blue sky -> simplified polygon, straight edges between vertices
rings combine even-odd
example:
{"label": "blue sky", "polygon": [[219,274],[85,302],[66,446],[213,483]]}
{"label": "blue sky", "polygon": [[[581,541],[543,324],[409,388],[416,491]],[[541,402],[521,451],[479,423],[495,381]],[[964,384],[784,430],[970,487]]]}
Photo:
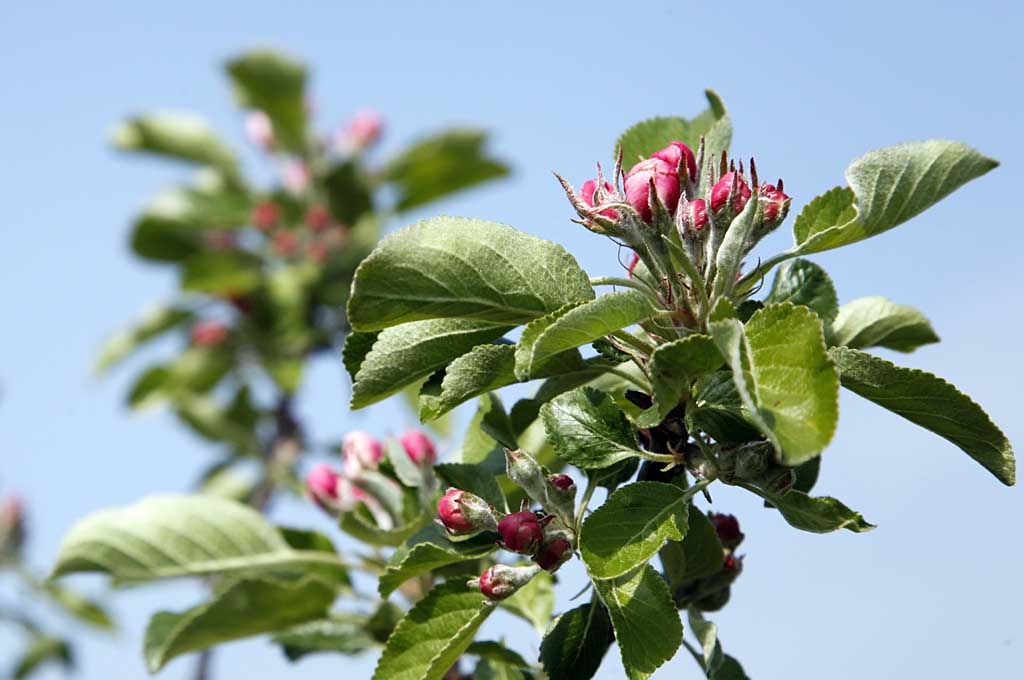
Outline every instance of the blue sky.
{"label": "blue sky", "polygon": [[[934,136],[962,140],[1003,161],[1001,167],[900,229],[859,245],[814,258],[832,273],[842,300],[880,293],[928,313],[944,342],[896,360],[940,373],[981,402],[1014,442],[1024,440],[1017,341],[1024,327],[1015,307],[1024,289],[1016,270],[1022,238],[1015,205],[1022,184],[1021,85],[1021,8],[1010,2],[720,3],[717,8],[683,2],[486,5],[454,2],[290,3],[19,3],[6,6],[0,32],[3,71],[0,284],[5,319],[0,337],[0,490],[19,490],[31,499],[32,562],[48,566],[68,525],[92,509],[186,488],[211,453],[160,412],[131,418],[121,406],[128,378],[142,361],[101,382],[91,375],[92,359],[103,338],[172,290],[168,271],[132,262],[125,245],[129,219],[153,191],[187,176],[185,169],[118,155],[106,147],[106,132],[122,116],[150,109],[194,109],[239,145],[242,130],[218,64],[237,50],[264,45],[286,48],[310,62],[320,125],[331,127],[363,105],[382,109],[390,120],[385,152],[430,129],[461,121],[494,130],[494,150],[516,167],[514,179],[449,201],[443,211],[497,220],[564,243],[593,274],[616,273],[616,249],[569,222],[570,210],[549,171],[558,170],[577,184],[592,175],[594,161],[608,161],[615,136],[636,120],[658,114],[691,115],[703,107],[703,87],[719,89],[735,122],[734,153],[756,158],[764,176],[784,176],[795,209],[840,181],[847,162],[873,147]],[[880,527],[869,534],[810,535],[794,531],[752,499],[729,488],[715,493],[716,507],[737,513],[747,534],[745,570],[729,607],[715,617],[726,649],[741,659],[752,678],[995,677],[1024,661],[1024,589],[1016,566],[1024,557],[1016,522],[1024,509],[1020,490],[1004,488],[953,446],[849,394],[817,490],[841,498]],[[82,634],[80,678],[142,678],[141,633],[150,612],[189,607],[200,593],[182,583],[109,596],[123,626],[115,639]],[[301,408],[323,437],[357,427],[383,432],[413,418],[393,405],[347,414],[347,384],[337,361],[323,361],[306,382]],[[217,677],[278,678],[345,672],[349,678],[370,677],[374,659],[311,658],[290,669],[277,649],[259,640],[230,645],[217,654]],[[495,617],[489,629],[529,653],[538,643],[527,628]],[[328,530],[328,521],[299,505],[280,508],[279,517]],[[699,677],[693,662],[682,652],[655,677]],[[559,610],[576,591],[581,572],[574,566],[559,590]],[[192,661],[179,659],[159,677],[189,678]],[[785,226],[759,252],[768,255],[789,243]],[[618,678],[623,673],[613,650],[599,677]],[[10,655],[10,639],[0,636],[0,660]],[[102,581],[85,579],[82,586],[103,594]]]}

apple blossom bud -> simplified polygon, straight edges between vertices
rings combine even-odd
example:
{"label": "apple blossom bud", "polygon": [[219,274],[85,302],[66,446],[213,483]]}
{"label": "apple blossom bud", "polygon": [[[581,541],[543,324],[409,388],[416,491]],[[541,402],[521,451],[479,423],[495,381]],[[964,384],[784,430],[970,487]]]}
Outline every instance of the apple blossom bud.
{"label": "apple blossom bud", "polygon": [[237,234],[234,230],[226,229],[214,229],[205,233],[203,239],[205,244],[209,249],[219,251],[232,250],[237,244]]}
{"label": "apple blossom bud", "polygon": [[262,231],[268,231],[276,226],[280,217],[280,209],[274,202],[268,201],[263,201],[256,205],[251,216],[251,221],[256,228]]}
{"label": "apple blossom bud", "polygon": [[301,194],[305,192],[309,185],[311,176],[308,166],[301,162],[295,161],[289,161],[282,166],[281,171],[281,181],[286,190],[293,194]]}
{"label": "apple blossom bud", "polygon": [[479,589],[489,600],[501,600],[510,596],[527,583],[542,569],[535,565],[516,567],[511,567],[500,563],[486,570],[479,578],[468,581],[468,586]]}
{"label": "apple blossom bud", "polygon": [[741,531],[738,521],[735,516],[728,514],[708,512],[708,517],[715,529],[717,535],[720,541],[725,548],[732,550],[742,542],[744,535]]}
{"label": "apple blossom bud", "polygon": [[342,130],[339,141],[344,148],[351,151],[360,151],[370,146],[380,138],[383,128],[383,118],[379,112],[371,109],[364,109],[355,113]]}
{"label": "apple blossom bud", "polygon": [[190,330],[190,341],[193,346],[198,347],[211,347],[221,343],[229,336],[229,329],[223,324],[219,322],[211,320],[197,322]]}
{"label": "apple blossom bud", "polygon": [[558,568],[572,557],[573,553],[573,547],[570,541],[562,537],[557,537],[544,543],[538,552],[534,559],[538,566],[547,571],[552,572],[557,571]]}
{"label": "apple blossom bud", "polygon": [[668,146],[652,154],[650,158],[657,158],[665,161],[678,170],[682,169],[680,166],[682,162],[687,171],[691,182],[696,183],[698,179],[698,173],[695,155],[689,147],[681,142],[675,141],[671,141]]}
{"label": "apple blossom bud", "polygon": [[418,465],[425,466],[433,465],[436,460],[436,453],[434,445],[428,436],[421,431],[417,430],[410,430],[403,435],[400,439],[401,444],[410,459]]}
{"label": "apple blossom bud", "polygon": [[468,535],[484,530],[494,531],[498,529],[498,524],[492,508],[481,498],[473,494],[453,488],[447,491],[438,503],[438,515],[441,523],[449,535],[455,536]]}
{"label": "apple blossom bud", "polygon": [[[711,189],[711,209],[716,217],[722,212],[731,196],[731,206],[732,214],[739,214],[744,208],[751,196],[751,191],[744,178],[733,171],[724,174],[718,182]],[[732,196],[734,177],[737,184],[736,194]]]}
{"label": "apple blossom bud", "polygon": [[759,200],[763,208],[763,223],[766,233],[779,225],[786,217],[792,199],[782,191],[782,184],[780,179],[778,189],[775,185],[764,183],[760,185],[758,193]]}
{"label": "apple blossom bud", "polygon": [[263,111],[257,110],[252,110],[246,116],[244,126],[246,136],[251,143],[256,146],[266,150],[272,147],[274,143],[273,125],[269,117]]}
{"label": "apple blossom bud", "polygon": [[705,200],[701,199],[696,199],[688,201],[683,209],[683,221],[688,232],[695,234],[700,233],[708,223],[707,205]]}
{"label": "apple blossom bud", "polygon": [[26,535],[24,503],[18,496],[9,496],[0,503],[0,555],[10,555],[17,554],[23,546]]}
{"label": "apple blossom bud", "polygon": [[498,524],[498,530],[501,535],[501,546],[507,550],[522,554],[533,555],[536,551],[543,539],[543,531],[536,513],[526,510],[506,515]]}
{"label": "apple blossom bud", "polygon": [[[614,198],[615,194],[615,190],[614,186],[607,182],[604,183],[604,190],[602,195],[595,199],[595,194],[597,191],[598,183],[598,179],[592,179],[585,182],[581,187],[579,193],[580,198],[588,205],[592,207],[596,207],[599,201],[604,202],[610,197]],[[613,209],[605,209],[598,214],[613,220],[619,220],[619,213]]]}
{"label": "apple blossom bud", "polygon": [[557,498],[566,505],[572,505],[576,495],[577,489],[575,482],[569,475],[563,474],[554,474],[548,476],[548,482],[553,487],[552,491],[552,495]]}
{"label": "apple blossom bud", "polygon": [[661,158],[649,158],[634,165],[624,178],[624,189],[627,201],[640,215],[644,221],[648,222],[653,218],[650,202],[650,185],[653,180],[658,199],[663,203],[669,213],[675,212],[680,196],[681,190],[677,168]]}
{"label": "apple blossom bud", "polygon": [[314,231],[318,232],[324,230],[331,223],[331,215],[329,211],[325,206],[317,204],[309,207],[305,214],[304,220],[307,226]]}
{"label": "apple blossom bud", "polygon": [[306,477],[306,487],[308,495],[319,506],[325,509],[331,509],[337,506],[339,502],[339,484],[341,476],[326,463],[317,463],[309,472]]}
{"label": "apple blossom bud", "polygon": [[330,253],[330,248],[326,243],[320,240],[315,240],[308,244],[305,251],[306,259],[317,264],[323,263],[328,257]]}
{"label": "apple blossom bud", "polygon": [[298,248],[298,237],[294,231],[285,229],[277,232],[271,237],[271,245],[274,251],[283,256],[289,256],[295,254]]}
{"label": "apple blossom bud", "polygon": [[528,452],[521,450],[511,450],[506,448],[504,452],[506,457],[506,472],[509,479],[526,492],[527,496],[535,502],[541,505],[544,510],[561,518],[571,518],[575,509],[571,498],[567,499],[563,495],[555,493],[556,489],[550,484],[547,477],[548,473]]}
{"label": "apple blossom bud", "polygon": [[342,454],[345,465],[346,476],[356,479],[363,470],[376,470],[383,455],[383,447],[380,441],[367,432],[361,431],[353,431],[344,436],[342,447]]}

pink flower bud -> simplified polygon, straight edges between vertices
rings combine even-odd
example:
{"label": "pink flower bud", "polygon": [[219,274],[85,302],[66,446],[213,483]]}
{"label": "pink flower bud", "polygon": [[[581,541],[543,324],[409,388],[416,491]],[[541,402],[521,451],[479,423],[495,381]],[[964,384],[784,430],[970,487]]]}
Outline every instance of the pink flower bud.
{"label": "pink flower bud", "polygon": [[246,136],[252,144],[265,150],[271,148],[274,143],[274,136],[272,123],[268,116],[262,111],[258,110],[253,110],[248,113],[245,119],[244,127]]}
{"label": "pink flower bud", "polygon": [[696,233],[700,232],[708,223],[707,205],[705,200],[701,199],[696,199],[686,203],[684,210],[683,218],[686,226],[689,231]]}
{"label": "pink flower bud", "polygon": [[480,577],[469,582],[470,587],[479,588],[486,597],[491,600],[501,600],[509,597],[536,575],[540,570],[538,566],[511,567],[506,565],[498,564],[484,571]]}
{"label": "pink flower bud", "polygon": [[[581,187],[579,193],[580,198],[588,205],[592,207],[596,207],[595,196],[598,185],[598,179],[592,179],[585,182]],[[604,184],[604,195],[600,198],[605,199],[609,197],[614,197],[615,187],[606,181]],[[616,220],[620,217],[617,211],[613,209],[608,209],[600,212],[599,215],[606,217],[612,220]]]}
{"label": "pink flower bud", "polygon": [[652,154],[650,158],[657,158],[665,161],[678,170],[682,161],[689,175],[690,180],[695,183],[697,182],[698,174],[695,155],[689,147],[681,142],[675,141],[671,141],[667,147]]}
{"label": "pink flower bud", "polygon": [[304,221],[309,228],[317,232],[324,230],[330,224],[331,218],[331,214],[325,206],[317,204],[309,207],[305,215]]}
{"label": "pink flower bud", "polygon": [[198,347],[211,347],[221,343],[229,336],[229,329],[223,324],[217,321],[207,320],[195,324],[190,330],[190,341],[193,346]]}
{"label": "pink flower bud", "polygon": [[681,193],[681,189],[676,167],[659,158],[650,158],[636,164],[625,176],[624,185],[626,200],[641,216],[643,220],[650,221],[652,217],[650,202],[650,184],[653,179],[657,196],[671,214],[676,209]]}
{"label": "pink flower bud", "polygon": [[410,459],[415,463],[419,465],[432,465],[436,460],[436,453],[434,445],[430,439],[421,431],[417,430],[410,430],[400,437],[400,442]]}
{"label": "pink flower bud", "polygon": [[736,177],[738,182],[738,190],[732,198],[731,205],[734,214],[741,213],[751,196],[751,191],[745,180],[734,172],[728,172],[713,186],[711,193],[711,210],[717,216],[725,207],[731,195],[733,178]]}
{"label": "pink flower bud", "polygon": [[317,264],[323,263],[328,257],[330,253],[330,249],[327,243],[320,240],[316,240],[309,243],[306,248],[306,259]]}
{"label": "pink flower bud", "polygon": [[0,555],[7,554],[14,554],[20,551],[24,543],[26,535],[25,509],[22,500],[16,496],[9,496],[0,503]]}
{"label": "pink flower bud", "polygon": [[354,431],[349,433],[344,437],[342,447],[342,454],[345,464],[347,476],[356,478],[362,470],[373,470],[377,468],[383,455],[383,448],[381,442],[370,434],[362,431]]}
{"label": "pink flower bud", "polygon": [[293,194],[300,194],[305,192],[309,185],[311,176],[308,166],[301,162],[295,161],[291,161],[284,164],[281,170],[281,181],[286,190]]}
{"label": "pink flower bud", "polygon": [[339,484],[341,479],[340,475],[336,472],[326,463],[318,463],[308,473],[306,479],[306,487],[309,497],[322,508],[329,509],[339,504]]}
{"label": "pink flower bud", "polygon": [[294,254],[298,248],[298,236],[291,230],[284,229],[276,232],[272,237],[271,242],[272,249],[282,256],[289,256]]}
{"label": "pink flower bud", "polygon": [[343,147],[352,151],[358,151],[366,148],[376,142],[381,136],[383,129],[383,119],[380,113],[371,109],[364,109],[355,113],[343,128],[340,137],[340,142]]}
{"label": "pink flower bud", "polygon": [[764,183],[760,185],[758,194],[760,198],[763,208],[763,219],[765,224],[770,227],[776,226],[784,220],[788,211],[791,200],[782,190],[780,181],[778,189],[775,185]]}
{"label": "pink flower bud", "polygon": [[575,493],[575,481],[568,475],[559,473],[548,476],[548,481],[557,489],[561,491]]}
{"label": "pink flower bud", "polygon": [[438,502],[438,516],[448,533],[452,535],[463,535],[475,532],[477,528],[476,524],[463,513],[461,502],[466,492],[454,488],[448,490]]}
{"label": "pink flower bud", "polygon": [[744,535],[741,531],[737,518],[731,514],[713,513],[709,513],[708,517],[715,529],[717,535],[719,539],[725,547],[731,549],[736,547],[742,542]]}
{"label": "pink flower bud", "polygon": [[558,537],[543,544],[540,550],[534,559],[537,564],[543,569],[550,572],[556,571],[560,566],[571,558],[573,553],[573,548],[571,543],[566,538]]}
{"label": "pink flower bud", "polygon": [[498,530],[501,535],[501,543],[504,548],[513,552],[530,555],[534,554],[543,539],[543,531],[537,516],[534,512],[526,510],[509,514],[498,523]]}
{"label": "pink flower bud", "polygon": [[263,201],[256,206],[253,211],[251,217],[251,221],[256,228],[262,231],[268,231],[277,225],[280,215],[279,207],[274,203],[270,201]]}

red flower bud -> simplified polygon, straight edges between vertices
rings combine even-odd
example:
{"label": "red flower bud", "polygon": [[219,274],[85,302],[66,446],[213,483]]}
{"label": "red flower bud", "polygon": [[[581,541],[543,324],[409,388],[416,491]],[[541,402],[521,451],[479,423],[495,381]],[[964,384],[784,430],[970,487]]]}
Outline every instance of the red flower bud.
{"label": "red flower bud", "polygon": [[751,196],[751,191],[745,180],[734,172],[728,172],[713,186],[711,193],[711,211],[717,216],[729,200],[734,176],[738,182],[738,190],[732,198],[731,205],[733,212],[737,214],[742,211]]}
{"label": "red flower bud", "polygon": [[491,600],[500,600],[509,597],[536,575],[540,571],[537,566],[511,567],[506,565],[498,564],[486,570],[478,579],[471,580],[468,584],[472,587],[479,588],[486,597]]}
{"label": "red flower bud", "polygon": [[561,491],[570,491],[575,492],[575,482],[569,475],[563,474],[553,474],[548,477],[549,482],[554,486]]}
{"label": "red flower bud", "polygon": [[[596,207],[595,195],[598,185],[598,179],[592,179],[585,182],[581,187],[579,193],[580,198],[588,205],[592,207]],[[600,212],[601,216],[614,220],[618,220],[619,216],[617,211],[613,209],[608,209]],[[607,182],[604,182],[604,194],[602,198],[613,196],[615,191],[614,186]]]}
{"label": "red flower bud", "polygon": [[744,535],[741,531],[737,518],[731,514],[713,513],[709,513],[708,517],[713,525],[720,541],[727,547],[732,547],[742,541]]}
{"label": "red flower bud", "polygon": [[461,535],[474,532],[477,528],[476,524],[465,515],[461,504],[462,498],[467,493],[459,489],[452,488],[447,491],[437,504],[438,515],[447,532],[452,535]]}
{"label": "red flower bud", "polygon": [[314,231],[321,231],[329,225],[331,220],[331,214],[325,206],[321,205],[312,205],[306,212],[304,220],[307,226]]}
{"label": "red flower bud", "polygon": [[340,475],[336,472],[326,463],[319,463],[310,470],[306,478],[306,487],[309,497],[320,506],[326,509],[336,505],[339,499],[339,483],[341,479]]}
{"label": "red flower bud", "polygon": [[509,514],[498,523],[498,529],[502,539],[501,543],[504,548],[513,552],[530,555],[534,554],[543,539],[543,531],[537,516],[534,512],[526,510]]}
{"label": "red flower bud", "polygon": [[791,200],[781,189],[771,184],[763,183],[759,188],[758,194],[761,199],[763,207],[763,222],[771,228],[784,220],[788,211]]}
{"label": "red flower bud", "polygon": [[271,241],[272,248],[281,256],[288,256],[294,254],[298,247],[298,238],[294,231],[288,230],[280,230],[273,235]]}
{"label": "red flower bud", "polygon": [[701,231],[708,223],[707,205],[705,200],[701,199],[696,199],[688,202],[685,206],[683,218],[687,229],[692,232],[697,233]]}
{"label": "red flower bud", "polygon": [[268,231],[275,227],[280,217],[280,209],[276,204],[270,201],[265,201],[258,204],[253,210],[251,217],[251,221],[256,228],[262,231]]}
{"label": "red flower bud", "polygon": [[698,174],[695,155],[689,147],[681,142],[675,141],[671,141],[667,147],[652,154],[650,158],[657,158],[665,161],[678,170],[682,161],[689,175],[690,180],[695,183],[697,182]]}
{"label": "red flower bud", "polygon": [[349,433],[344,437],[342,445],[342,455],[345,467],[346,475],[356,479],[363,470],[376,470],[383,455],[383,448],[380,441],[368,433],[361,431],[354,431]]}
{"label": "red flower bud", "polygon": [[190,330],[190,340],[192,345],[196,347],[211,347],[221,343],[226,339],[229,333],[229,329],[223,324],[216,321],[209,320],[196,323]]}
{"label": "red flower bud", "polygon": [[436,453],[434,445],[428,437],[423,432],[416,430],[410,430],[400,438],[400,442],[410,459],[415,463],[419,465],[432,465],[436,459]]}
{"label": "red flower bud", "polygon": [[540,550],[534,559],[537,564],[543,569],[550,572],[556,571],[560,566],[571,558],[573,553],[572,545],[566,538],[558,537],[543,544]]}
{"label": "red flower bud", "polygon": [[650,221],[652,214],[650,203],[650,184],[653,179],[657,196],[671,214],[676,208],[681,194],[681,190],[677,168],[661,158],[650,158],[635,164],[626,175],[624,181],[626,200],[641,216],[646,221]]}

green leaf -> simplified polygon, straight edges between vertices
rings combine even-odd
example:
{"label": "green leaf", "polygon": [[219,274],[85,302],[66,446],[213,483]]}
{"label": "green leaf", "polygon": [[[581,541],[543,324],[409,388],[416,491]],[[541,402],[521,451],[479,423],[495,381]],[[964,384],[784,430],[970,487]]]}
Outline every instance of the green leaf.
{"label": "green leaf", "polygon": [[697,154],[701,136],[707,136],[707,158],[716,158],[720,151],[728,148],[731,138],[732,129],[722,100],[714,90],[705,90],[710,107],[691,120],[678,117],[659,117],[640,122],[630,128],[620,136],[613,154],[613,159],[617,156],[618,150],[622,150],[624,168],[628,169],[641,158],[647,158],[653,153],[665,147],[671,141],[680,141],[686,144]]}
{"label": "green leaf", "polygon": [[840,307],[837,316],[831,326],[830,337],[831,344],[857,349],[878,346],[904,352],[911,352],[922,345],[939,342],[939,338],[924,315],[913,307],[895,303],[883,297],[874,296],[856,299]]}
{"label": "green leaf", "polygon": [[294,625],[323,617],[336,596],[332,586],[315,578],[308,578],[294,582],[277,579],[259,578],[245,578],[232,581],[217,590],[210,601],[180,613],[160,612],[152,617],[146,630],[144,643],[147,668],[152,673],[159,671],[168,661],[184,653],[205,649],[221,643],[280,630]]}
{"label": "green leaf", "polygon": [[723,364],[723,358],[711,337],[704,335],[692,335],[659,346],[651,355],[648,367],[652,379],[653,389],[654,405],[643,412],[636,422],[638,428],[650,428],[659,425],[672,410],[678,406],[684,394],[688,394],[694,381],[704,375],[713,372]]}
{"label": "green leaf", "polygon": [[96,602],[75,591],[52,582],[47,582],[41,586],[51,600],[60,606],[63,611],[81,622],[102,630],[112,631],[115,627],[114,623],[105,609]]}
{"label": "green leaf", "polygon": [[375,343],[380,332],[365,332],[353,331],[346,336],[342,351],[343,364],[350,378],[354,381],[363,362]]}
{"label": "green leaf", "polygon": [[376,646],[376,641],[359,622],[341,619],[327,618],[299,624],[274,635],[273,640],[282,646],[284,654],[291,662],[309,654],[320,652],[332,652],[350,655],[358,654]]}
{"label": "green leaf", "polygon": [[264,111],[272,122],[275,142],[290,151],[302,154],[306,149],[306,109],[305,92],[306,70],[303,64],[282,53],[268,50],[255,50],[243,54],[227,63],[226,68],[233,84],[239,106]]}
{"label": "green leaf", "polygon": [[181,285],[183,290],[201,292],[219,296],[226,296],[250,292],[258,287],[262,279],[261,261],[256,255],[241,251],[210,251],[199,253],[188,258],[181,271]]}
{"label": "green leaf", "polygon": [[66,670],[71,669],[75,663],[70,644],[65,640],[51,637],[36,633],[32,638],[26,649],[14,665],[11,677],[15,680],[21,680],[28,677],[41,667],[48,662],[57,662]]}
{"label": "green leaf", "polygon": [[450,486],[470,492],[482,498],[501,512],[507,512],[506,501],[492,471],[483,465],[477,464],[455,463],[437,464],[434,469],[438,476]]}
{"label": "green leaf", "polygon": [[564,613],[555,620],[545,636],[540,649],[540,659],[546,672],[551,680],[588,680],[595,675],[612,640],[611,622],[606,609],[600,601],[594,601]]}
{"label": "green leaf", "polygon": [[723,653],[717,637],[717,626],[713,623],[704,619],[698,610],[691,608],[688,612],[688,619],[690,626],[701,645],[701,650],[703,654],[702,664],[708,678],[714,678],[717,670],[723,662]]}
{"label": "green leaf", "polygon": [[616,579],[593,581],[595,588],[608,610],[615,632],[627,677],[631,680],[641,680],[648,677],[675,654],[682,642],[682,624],[664,579],[649,565],[645,565]]}
{"label": "green leaf", "polygon": [[666,579],[672,591],[684,583],[718,573],[723,565],[722,545],[713,526],[707,516],[696,507],[691,506],[688,512],[688,527],[682,542],[669,540],[659,552],[662,562]]}
{"label": "green leaf", "polygon": [[668,539],[681,541],[687,530],[688,503],[691,493],[671,484],[656,482],[638,482],[618,489],[583,522],[580,538],[580,553],[592,577],[598,579],[606,579],[620,576],[651,559]]}
{"label": "green leaf", "polygon": [[562,247],[497,223],[454,217],[440,217],[420,222],[385,237],[357,269],[347,313],[354,329],[363,331],[378,330],[405,322],[434,318],[468,318],[499,324],[522,324],[556,310],[568,303],[593,299],[594,294],[587,275]]}
{"label": "green leaf", "polygon": [[720,665],[710,680],[750,680],[741,665],[735,658],[727,654],[725,654]]}
{"label": "green leaf", "polygon": [[797,259],[783,264],[777,271],[771,291],[763,302],[767,305],[787,302],[808,307],[820,316],[826,325],[835,319],[839,309],[837,293],[830,278],[823,268],[807,260]]}
{"label": "green leaf", "polygon": [[474,680],[524,680],[525,677],[522,671],[514,666],[500,662],[487,659],[480,659],[475,667],[473,676]]}
{"label": "green leaf", "polygon": [[853,349],[835,348],[829,352],[839,368],[842,385],[857,394],[952,442],[1008,486],[1015,484],[1015,460],[1010,442],[979,405],[948,382],[932,374],[916,369],[900,367],[890,362]]}
{"label": "green leaf", "polygon": [[139,376],[128,394],[128,404],[135,409],[141,409],[158,403],[163,400],[190,397],[194,394],[207,392],[219,382],[232,368],[233,353],[223,345],[210,348],[191,347],[182,352],[170,365],[152,367]]}
{"label": "green leaf", "polygon": [[718,300],[730,298],[737,282],[737,278],[743,259],[747,252],[750,239],[754,226],[759,201],[749,200],[743,210],[729,224],[717,253],[715,263],[717,272],[714,279],[711,300],[712,307],[716,306]]}
{"label": "green leaf", "polygon": [[444,131],[419,141],[404,151],[390,162],[385,170],[385,178],[396,185],[398,192],[397,209],[402,212],[447,195],[484,182],[507,175],[509,171],[506,165],[488,156],[485,149],[486,133],[471,129],[453,129]]}
{"label": "green leaf", "polygon": [[619,461],[639,455],[635,433],[625,416],[607,393],[588,387],[581,387],[565,393],[541,407],[541,414],[547,434],[548,440],[562,459],[582,469],[607,467]]}
{"label": "green leaf", "polygon": [[403,548],[395,552],[383,574],[379,576],[378,590],[381,596],[385,598],[407,580],[441,567],[459,562],[481,558],[496,550],[495,535],[487,533],[456,542],[449,539],[445,531],[435,524],[431,523],[412,536]]}
{"label": "green leaf", "polygon": [[401,544],[431,521],[432,516],[425,512],[403,524],[385,530],[379,526],[363,503],[359,503],[354,510],[342,513],[339,519],[339,526],[343,531],[360,540],[374,545],[397,546]]}
{"label": "green leaf", "polygon": [[374,209],[372,189],[359,164],[349,159],[330,167],[323,179],[331,214],[345,225],[355,225],[363,217]]}
{"label": "green leaf", "polygon": [[966,183],[997,167],[998,163],[963,144],[944,140],[931,140],[902,144],[873,151],[855,160],[845,171],[849,189],[837,188],[815,199],[803,209],[793,226],[797,245],[795,251],[800,254],[819,252],[851,244],[886,231],[912,218]]}
{"label": "green leaf", "polygon": [[481,594],[460,582],[450,582],[435,587],[409,611],[389,638],[373,675],[374,680],[440,680],[471,643],[479,627],[495,608],[487,603]]}
{"label": "green leaf", "polygon": [[861,514],[852,510],[833,497],[813,497],[803,492],[793,489],[782,495],[771,493],[743,482],[742,486],[762,497],[778,510],[788,524],[796,528],[813,533],[827,533],[842,529],[846,529],[856,533],[867,532],[875,527],[866,521]]}
{"label": "green leaf", "polygon": [[282,535],[256,511],[242,504],[211,496],[151,496],[131,506],[100,511],[80,520],[66,535],[61,546],[52,577],[81,572],[103,572],[120,582],[137,582],[163,578],[212,574],[264,573],[320,573],[344,579],[344,568],[337,556],[321,551],[299,551],[289,547]]}
{"label": "green leaf", "polygon": [[807,308],[785,303],[767,307],[757,312],[744,327],[738,320],[715,321],[709,324],[712,336],[733,372],[735,384],[750,419],[774,445],[778,462],[793,466],[818,455],[832,439],[838,420],[838,378],[835,367],[826,352],[820,319]]}
{"label": "green leaf", "polygon": [[550,623],[554,602],[553,577],[547,571],[541,571],[511,597],[500,602],[500,606],[531,624],[541,637]]}
{"label": "green leaf", "polygon": [[429,375],[481,344],[500,338],[510,328],[462,319],[432,319],[407,323],[382,330],[370,350],[361,361],[353,386],[351,408],[356,409],[362,408],[398,392],[404,387]]}
{"label": "green leaf", "polygon": [[480,658],[494,661],[524,669],[529,669],[531,666],[520,654],[506,647],[501,643],[493,641],[475,641],[469,645],[465,653],[468,655],[474,655]]}
{"label": "green leaf", "polygon": [[119,125],[113,132],[113,143],[121,149],[147,152],[172,157],[210,166],[222,171],[228,177],[237,177],[237,162],[233,152],[209,127],[203,120],[190,114],[165,112],[130,118]]}
{"label": "green leaf", "polygon": [[566,310],[537,333],[525,334],[516,347],[516,374],[524,380],[532,376],[544,362],[563,352],[592,342],[613,332],[651,318],[658,312],[650,296],[643,292],[631,289],[614,292]]}
{"label": "green leaf", "polygon": [[131,328],[120,332],[111,337],[103,346],[96,367],[97,372],[103,372],[123,359],[145,343],[191,320],[194,315],[188,310],[176,307],[160,307],[150,311]]}

